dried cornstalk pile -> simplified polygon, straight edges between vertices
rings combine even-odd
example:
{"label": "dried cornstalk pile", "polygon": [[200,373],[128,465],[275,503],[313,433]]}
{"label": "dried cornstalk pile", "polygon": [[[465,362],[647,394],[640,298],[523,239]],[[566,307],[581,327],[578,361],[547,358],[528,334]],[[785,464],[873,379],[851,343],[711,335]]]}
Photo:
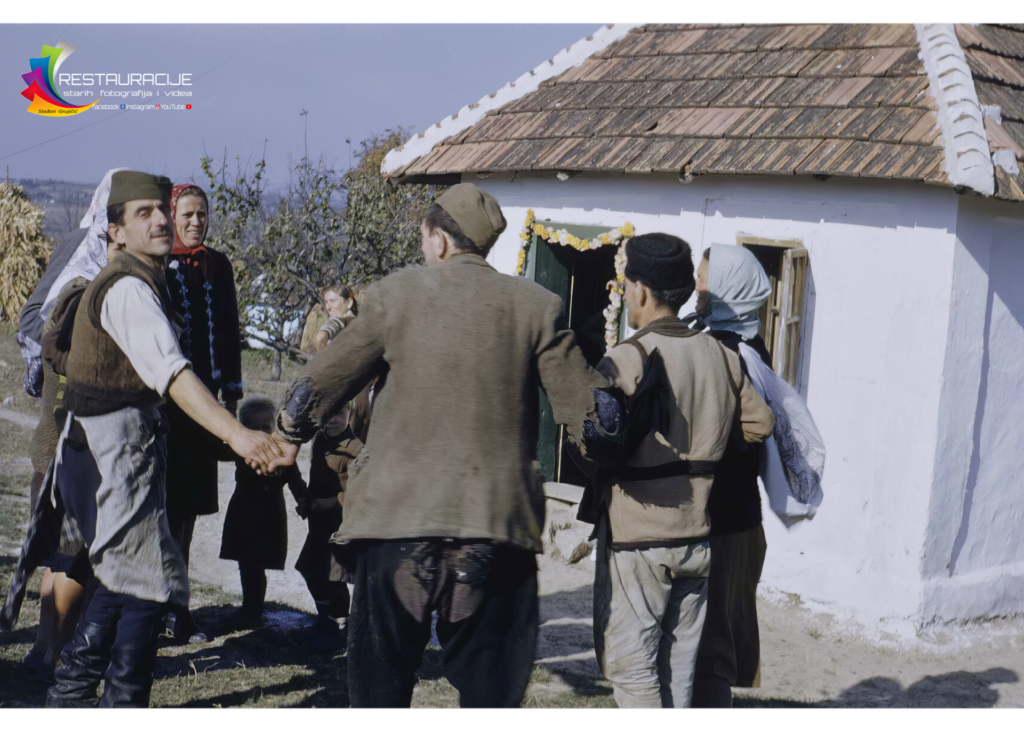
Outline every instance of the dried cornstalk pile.
{"label": "dried cornstalk pile", "polygon": [[44,272],[52,250],[52,243],[45,237],[43,225],[44,209],[33,204],[21,186],[0,181],[0,319],[15,320]]}

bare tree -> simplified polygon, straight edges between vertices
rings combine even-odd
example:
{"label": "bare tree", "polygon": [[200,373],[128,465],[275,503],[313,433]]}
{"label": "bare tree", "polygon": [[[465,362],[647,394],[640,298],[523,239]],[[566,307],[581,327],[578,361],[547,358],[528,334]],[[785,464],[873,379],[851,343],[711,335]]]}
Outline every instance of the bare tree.
{"label": "bare tree", "polygon": [[55,194],[54,201],[58,209],[54,218],[58,228],[58,238],[78,228],[81,220],[87,211],[91,199],[88,192],[76,189],[67,185],[62,185]]}

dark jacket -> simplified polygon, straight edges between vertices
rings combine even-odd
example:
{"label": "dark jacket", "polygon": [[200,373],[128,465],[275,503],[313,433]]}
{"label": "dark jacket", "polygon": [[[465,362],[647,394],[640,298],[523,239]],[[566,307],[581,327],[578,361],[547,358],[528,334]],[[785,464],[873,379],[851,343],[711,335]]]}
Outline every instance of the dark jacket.
{"label": "dark jacket", "polygon": [[40,343],[44,324],[41,309],[52,286],[88,233],[89,229],[81,228],[70,232],[61,238],[55,245],[46,269],[31,296],[20,312],[19,330],[36,343]]}
{"label": "dark jacket", "polygon": [[259,475],[242,460],[236,458],[236,486],[228,506],[223,531],[220,558],[248,564],[254,567],[279,570],[284,569],[287,552],[287,510],[283,494],[286,483],[297,502],[306,499],[306,485],[297,466],[287,467],[283,475]]}
{"label": "dark jacket", "polygon": [[[758,482],[760,445],[744,443],[742,439],[731,438],[714,474],[714,481],[707,505],[711,523],[711,536],[738,534],[757,527],[762,521],[761,503]],[[710,330],[706,333],[715,338],[725,347],[738,353],[739,344],[744,341],[740,335],[729,331]],[[745,343],[757,352],[768,367],[772,367],[771,358],[761,337],[756,336]]]}
{"label": "dark jacket", "polygon": [[52,286],[87,233],[87,229],[78,229],[64,237],[57,243],[51,256],[46,270],[31,296],[22,309],[20,316],[19,331],[16,336],[26,368],[23,384],[26,393],[36,398],[41,397],[44,384],[44,375],[39,350],[44,324],[41,309]]}
{"label": "dark jacket", "polygon": [[[227,401],[242,398],[242,388],[239,316],[231,262],[223,253],[203,247],[190,254],[170,256],[165,278],[174,311],[184,325],[178,340],[183,354],[190,361],[192,370],[214,396]],[[219,509],[217,457],[222,443],[172,402],[163,406],[171,427],[168,439],[167,506],[169,520],[176,522],[196,516],[216,513]]]}
{"label": "dark jacket", "polygon": [[224,253],[203,247],[194,253],[170,256],[166,273],[167,284],[174,311],[184,320],[184,327],[179,337],[179,344],[184,355],[192,364],[192,370],[214,395],[225,400],[238,400],[242,398],[241,343],[237,299],[231,262]]}

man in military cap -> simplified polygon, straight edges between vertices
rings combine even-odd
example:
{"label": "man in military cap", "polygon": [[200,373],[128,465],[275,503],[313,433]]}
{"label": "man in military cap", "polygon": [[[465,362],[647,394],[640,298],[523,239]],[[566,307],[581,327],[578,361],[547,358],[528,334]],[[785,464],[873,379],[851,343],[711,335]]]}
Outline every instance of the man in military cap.
{"label": "man in military cap", "polygon": [[462,706],[504,707],[520,705],[533,664],[538,624],[536,553],[540,553],[544,506],[541,478],[534,472],[539,419],[538,386],[544,386],[557,421],[580,440],[585,419],[595,411],[595,388],[607,387],[607,380],[588,367],[566,323],[560,298],[530,281],[497,273],[484,258],[507,225],[495,198],[469,183],[451,187],[432,204],[420,226],[426,266],[395,272],[367,289],[360,303],[360,315],[299,375],[278,418],[283,449],[289,458],[374,377],[379,376],[372,426],[364,449],[351,470],[345,501],[346,518],[332,540],[348,545],[355,558],[355,587],[348,634],[349,696],[353,706],[409,706],[422,653],[431,636],[431,616],[436,610],[445,676],[459,690]]}
{"label": "man in military cap", "polygon": [[165,508],[166,444],[167,423],[159,408],[168,395],[201,426],[223,439],[252,466],[266,470],[280,452],[271,436],[243,428],[214,398],[194,374],[180,350],[169,319],[172,311],[162,271],[173,241],[169,204],[172,185],[168,179],[133,171],[114,173],[107,209],[109,237],[122,251],[86,288],[77,311],[67,363],[64,401],[69,413],[57,453],[57,486],[65,505],[84,533],[93,570],[100,584],[79,625],[75,639],[65,648],[54,686],[48,690],[47,706],[68,707],[96,705],[99,682],[106,681],[100,706],[148,707],[157,652],[158,624],[168,602],[187,604],[189,586],[183,556],[170,534]]}

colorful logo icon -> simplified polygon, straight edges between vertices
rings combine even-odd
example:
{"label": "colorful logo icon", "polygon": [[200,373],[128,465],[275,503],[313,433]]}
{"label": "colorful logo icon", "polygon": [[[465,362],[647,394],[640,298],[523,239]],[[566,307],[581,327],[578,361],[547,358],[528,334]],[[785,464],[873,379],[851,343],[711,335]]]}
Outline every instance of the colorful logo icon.
{"label": "colorful logo icon", "polygon": [[31,102],[27,111],[38,115],[51,117],[70,116],[88,110],[102,99],[98,99],[88,105],[78,106],[68,103],[57,93],[53,82],[62,63],[78,49],[62,39],[56,46],[43,45],[41,53],[41,58],[30,58],[31,73],[21,75],[27,86],[20,94]]}
{"label": "colorful logo icon", "polygon": [[158,110],[162,109],[160,104],[156,104],[155,107]]}
{"label": "colorful logo icon", "polygon": [[186,107],[187,110],[191,110],[192,109],[192,105],[191,104],[187,104]]}

